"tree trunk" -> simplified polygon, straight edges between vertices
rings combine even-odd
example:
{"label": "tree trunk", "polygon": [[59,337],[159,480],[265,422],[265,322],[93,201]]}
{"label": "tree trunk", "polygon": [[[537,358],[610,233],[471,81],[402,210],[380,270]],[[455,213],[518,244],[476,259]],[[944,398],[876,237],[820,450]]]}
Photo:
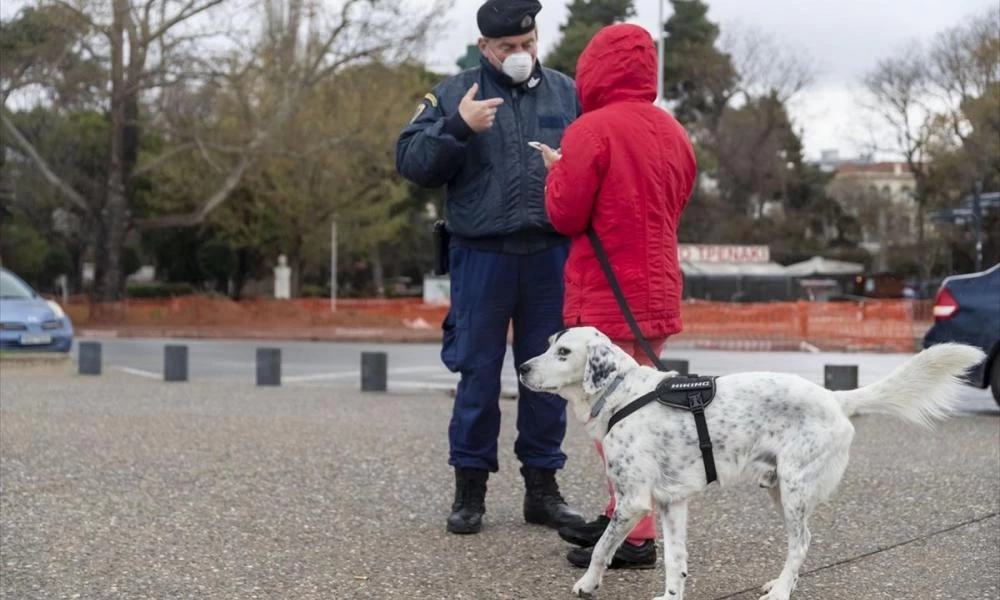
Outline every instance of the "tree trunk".
{"label": "tree trunk", "polygon": [[918,175],[915,187],[917,207],[917,248],[918,280],[918,287],[922,287],[924,282],[928,279],[930,271],[930,265],[927,264],[926,256],[924,223],[926,200],[926,187],[925,177]]}
{"label": "tree trunk", "polygon": [[111,82],[109,148],[107,184],[105,202],[101,215],[102,223],[97,270],[101,272],[97,282],[96,299],[100,302],[119,302],[123,296],[123,282],[121,256],[128,224],[128,208],[125,184],[125,157],[124,138],[126,122],[126,102],[124,74],[124,29],[129,7],[127,0],[114,0],[114,12],[110,38],[111,46]]}
{"label": "tree trunk", "polygon": [[123,300],[124,278],[122,272],[121,258],[127,226],[127,204],[123,182],[119,176],[113,175],[110,177],[105,209],[102,211],[104,223],[99,265],[101,273],[97,289],[97,300],[104,302],[117,302]]}
{"label": "tree trunk", "polygon": [[[133,206],[136,184],[132,174],[135,170],[138,161],[140,138],[139,116],[140,110],[138,94],[137,90],[132,89],[126,93],[123,103],[122,156],[122,174],[128,206]],[[134,88],[133,82],[139,75],[130,72],[129,79],[129,87]]]}
{"label": "tree trunk", "polygon": [[876,272],[887,272],[889,269],[888,252],[889,240],[887,229],[887,211],[889,208],[884,201],[880,201],[878,206],[877,221],[877,227],[879,243],[879,250],[876,259]]}
{"label": "tree trunk", "polygon": [[[302,248],[301,237],[298,237],[287,255],[287,265],[291,268],[290,287],[290,294],[291,298],[297,298],[301,297],[302,272],[304,263],[302,256]],[[303,231],[303,228],[296,224],[295,231]]]}
{"label": "tree trunk", "polygon": [[377,298],[385,298],[386,294],[385,290],[384,267],[381,257],[378,243],[375,243],[372,247],[370,255],[372,266],[373,283],[376,291]]}
{"label": "tree trunk", "polygon": [[291,298],[301,298],[302,273],[304,261],[296,255],[296,256],[288,260],[292,270],[291,274],[290,291]]}
{"label": "tree trunk", "polygon": [[249,264],[250,260],[249,253],[246,249],[241,249],[237,251],[237,264],[232,281],[232,289],[231,298],[238,302],[242,297],[242,293],[247,277],[249,270]]}

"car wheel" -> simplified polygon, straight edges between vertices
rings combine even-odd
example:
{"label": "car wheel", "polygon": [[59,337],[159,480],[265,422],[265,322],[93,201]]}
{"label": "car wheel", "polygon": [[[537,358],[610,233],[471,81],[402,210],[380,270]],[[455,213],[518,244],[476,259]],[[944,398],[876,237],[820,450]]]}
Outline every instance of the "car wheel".
{"label": "car wheel", "polygon": [[996,402],[1000,405],[1000,354],[994,357],[991,369],[990,385],[992,394]]}

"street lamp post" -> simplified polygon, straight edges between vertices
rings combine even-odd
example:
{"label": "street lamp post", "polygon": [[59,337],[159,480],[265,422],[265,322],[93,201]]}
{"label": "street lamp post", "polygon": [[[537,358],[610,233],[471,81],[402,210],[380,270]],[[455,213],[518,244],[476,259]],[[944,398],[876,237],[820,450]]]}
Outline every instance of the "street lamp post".
{"label": "street lamp post", "polygon": [[981,201],[982,181],[980,180],[975,182],[973,193],[973,199],[972,212],[974,224],[975,242],[975,271],[978,272],[982,270],[982,223],[983,219]]}

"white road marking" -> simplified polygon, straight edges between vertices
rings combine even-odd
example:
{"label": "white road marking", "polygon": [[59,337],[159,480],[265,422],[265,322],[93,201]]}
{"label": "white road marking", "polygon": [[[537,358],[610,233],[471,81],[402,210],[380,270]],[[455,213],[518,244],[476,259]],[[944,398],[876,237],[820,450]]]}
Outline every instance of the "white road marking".
{"label": "white road marking", "polygon": [[296,383],[304,383],[318,381],[330,381],[340,379],[346,379],[360,377],[360,371],[348,371],[344,372],[325,373],[299,376],[282,376],[283,382]]}
{"label": "white road marking", "polygon": [[401,388],[451,391],[455,390],[456,384],[434,383],[426,381],[411,381],[403,380],[399,381],[390,379],[388,382],[388,388]]}
{"label": "white road marking", "polygon": [[[307,375],[282,377],[283,382],[296,383],[301,383],[319,381],[332,381],[344,379],[360,378],[361,374],[360,370],[353,370],[351,371],[345,371]],[[439,371],[441,367],[424,366],[422,367],[406,367],[387,370],[390,377],[395,374],[413,374]]]}
{"label": "white road marking", "polygon": [[157,373],[140,369],[131,368],[129,367],[113,366],[112,368],[119,371],[132,375],[151,379],[162,380],[163,378],[162,374]]}
{"label": "white road marking", "polygon": [[802,340],[799,347],[800,351],[812,353],[816,354],[817,353],[821,353],[821,350],[817,347]]}
{"label": "white road marking", "polygon": [[[458,384],[446,384],[432,383],[424,381],[398,381],[390,380],[388,384],[389,389],[396,388],[412,389],[435,390],[454,392]],[[501,397],[507,399],[516,398],[518,394],[518,390],[516,386],[512,388],[506,387],[501,388]]]}

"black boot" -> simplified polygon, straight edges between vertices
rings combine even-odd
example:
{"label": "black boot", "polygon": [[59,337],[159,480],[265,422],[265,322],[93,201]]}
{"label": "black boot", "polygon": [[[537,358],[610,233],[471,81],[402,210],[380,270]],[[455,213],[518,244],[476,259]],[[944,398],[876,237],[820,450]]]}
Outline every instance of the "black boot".
{"label": "black boot", "polygon": [[586,523],[582,515],[569,507],[561,495],[555,477],[555,470],[526,467],[522,467],[521,472],[525,480],[526,491],[524,502],[524,518],[527,523],[544,525],[556,529],[566,526],[580,526]]}
{"label": "black boot", "polygon": [[[656,551],[655,540],[646,540],[639,547],[624,541],[613,556],[608,568],[613,569],[651,569],[656,567]],[[589,568],[594,547],[574,548],[567,555],[567,560],[574,566],[580,568]]]}
{"label": "black boot", "polygon": [[481,528],[482,516],[485,511],[485,497],[487,488],[488,470],[455,468],[456,483],[455,494],[452,510],[447,522],[447,530],[452,533],[459,534],[471,534],[478,533]]}
{"label": "black boot", "polygon": [[609,518],[602,513],[593,521],[580,526],[573,526],[563,527],[558,530],[558,534],[563,540],[581,547],[593,547],[603,534],[610,522]]}

